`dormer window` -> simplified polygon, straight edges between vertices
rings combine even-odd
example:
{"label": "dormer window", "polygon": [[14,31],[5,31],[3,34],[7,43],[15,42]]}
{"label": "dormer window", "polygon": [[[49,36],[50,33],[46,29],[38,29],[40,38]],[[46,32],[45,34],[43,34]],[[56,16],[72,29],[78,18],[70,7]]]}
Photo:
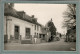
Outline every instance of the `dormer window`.
{"label": "dormer window", "polygon": [[24,11],[20,11],[18,12],[19,16],[22,16],[20,17],[25,18],[25,12]]}

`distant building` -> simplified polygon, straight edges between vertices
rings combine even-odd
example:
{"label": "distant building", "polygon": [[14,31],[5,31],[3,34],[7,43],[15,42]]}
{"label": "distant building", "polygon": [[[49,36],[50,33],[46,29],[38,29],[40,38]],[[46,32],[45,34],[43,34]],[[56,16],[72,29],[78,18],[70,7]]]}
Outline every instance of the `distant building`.
{"label": "distant building", "polygon": [[76,42],[76,26],[71,27],[73,28],[67,30],[66,37],[66,41],[75,42]]}
{"label": "distant building", "polygon": [[49,31],[49,27],[44,26],[46,27],[42,26],[41,31],[40,37],[42,41],[43,40],[44,40],[48,42],[50,37],[51,37],[51,32]]}
{"label": "distant building", "polygon": [[22,42],[20,41],[28,43],[29,42],[33,43],[34,42],[34,38],[40,39],[36,41],[39,41],[39,43],[41,38],[41,40],[44,39],[45,36],[45,40],[48,41],[48,39],[47,39],[50,34],[49,30],[45,30],[48,29],[44,27],[44,28],[41,26],[42,25],[37,22],[37,17],[36,19],[34,15],[30,16],[28,15],[23,11],[16,11],[13,7],[9,6],[11,5],[7,3],[6,5],[5,3],[4,16],[4,36],[5,40],[9,42],[10,40],[10,42],[15,40],[18,41]]}

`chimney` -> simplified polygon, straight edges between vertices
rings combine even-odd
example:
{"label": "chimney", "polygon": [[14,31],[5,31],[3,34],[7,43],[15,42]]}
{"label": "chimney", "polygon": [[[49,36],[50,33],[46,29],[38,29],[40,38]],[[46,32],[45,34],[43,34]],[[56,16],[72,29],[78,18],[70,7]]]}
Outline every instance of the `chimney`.
{"label": "chimney", "polygon": [[10,3],[10,5],[13,9],[14,6],[14,3]]}
{"label": "chimney", "polygon": [[51,21],[52,23],[52,19],[51,17]]}
{"label": "chimney", "polygon": [[34,18],[34,15],[32,15],[31,18]]}

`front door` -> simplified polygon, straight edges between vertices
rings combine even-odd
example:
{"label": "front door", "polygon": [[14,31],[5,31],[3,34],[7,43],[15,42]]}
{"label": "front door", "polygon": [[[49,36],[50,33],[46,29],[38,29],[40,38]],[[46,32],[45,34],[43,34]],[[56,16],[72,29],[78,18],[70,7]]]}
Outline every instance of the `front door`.
{"label": "front door", "polygon": [[14,30],[15,39],[19,39],[19,26],[15,26],[15,30],[14,28],[15,32]]}
{"label": "front door", "polygon": [[25,31],[25,35],[26,39],[30,39],[30,28],[26,28]]}
{"label": "front door", "polygon": [[45,40],[45,35],[43,33],[43,40]]}

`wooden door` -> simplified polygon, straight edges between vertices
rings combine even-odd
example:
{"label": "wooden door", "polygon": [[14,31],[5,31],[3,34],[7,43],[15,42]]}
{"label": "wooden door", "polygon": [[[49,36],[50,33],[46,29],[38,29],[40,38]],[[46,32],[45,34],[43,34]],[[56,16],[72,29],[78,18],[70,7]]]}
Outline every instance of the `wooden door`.
{"label": "wooden door", "polygon": [[26,39],[30,39],[30,28],[26,28],[25,31],[25,35]]}
{"label": "wooden door", "polygon": [[19,26],[15,26],[15,30],[14,28],[15,32],[14,30],[15,39],[19,39]]}

